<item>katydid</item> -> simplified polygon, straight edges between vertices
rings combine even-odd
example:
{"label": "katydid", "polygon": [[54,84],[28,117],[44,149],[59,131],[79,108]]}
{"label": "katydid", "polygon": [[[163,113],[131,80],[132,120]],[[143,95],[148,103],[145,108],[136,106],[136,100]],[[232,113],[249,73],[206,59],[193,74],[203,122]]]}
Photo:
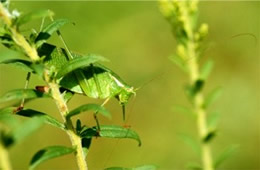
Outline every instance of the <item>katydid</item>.
{"label": "katydid", "polygon": [[[123,118],[125,121],[125,106],[130,99],[131,95],[135,94],[136,89],[133,87],[128,85],[115,73],[113,71],[98,63],[94,63],[81,69],[78,69],[70,73],[65,76],[59,81],[59,85],[63,88],[76,93],[85,95],[89,97],[97,99],[97,98],[101,99],[105,99],[103,105],[110,99],[114,97],[117,99],[122,107],[123,113]],[[45,56],[44,62],[50,66],[54,66],[57,70],[62,69],[63,66],[68,62],[69,58],[67,51],[61,48],[45,43],[38,50],[39,56]],[[72,53],[71,56],[74,57],[80,57],[76,54]]]}

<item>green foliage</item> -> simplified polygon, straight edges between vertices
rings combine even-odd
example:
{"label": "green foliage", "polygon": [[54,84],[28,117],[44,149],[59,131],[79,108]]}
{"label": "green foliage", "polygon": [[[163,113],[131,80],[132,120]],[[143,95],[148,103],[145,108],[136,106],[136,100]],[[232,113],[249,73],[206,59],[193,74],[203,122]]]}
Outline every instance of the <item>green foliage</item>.
{"label": "green foliage", "polygon": [[55,14],[51,11],[49,10],[45,10],[45,9],[43,10],[39,10],[28,13],[21,16],[19,18],[17,21],[16,25],[19,26],[26,24],[26,23],[36,19],[39,19],[52,16]]}
{"label": "green foliage", "polygon": [[65,19],[59,19],[52,22],[52,23],[43,28],[43,29],[38,35],[35,40],[35,43],[37,47],[39,47],[49,39],[54,32],[58,31],[59,28],[68,23],[69,23],[69,20]]}
{"label": "green foliage", "polygon": [[154,170],[158,169],[157,166],[153,165],[144,165],[140,166],[132,168],[128,168],[118,167],[113,167],[107,168],[104,170]]}
{"label": "green foliage", "polygon": [[75,109],[70,112],[66,117],[69,118],[73,116],[77,115],[83,112],[90,111],[90,110],[95,112],[96,114],[96,112],[99,113],[108,118],[111,118],[111,115],[109,111],[107,110],[102,106],[95,104],[84,104],[86,105],[82,105]]}
{"label": "green foliage", "polygon": [[32,72],[33,70],[31,67],[32,63],[30,61],[19,59],[9,59],[11,60],[7,60],[0,62],[2,64],[7,64],[12,65],[19,68],[19,69],[23,69],[23,70],[28,72]]}
{"label": "green foliage", "polygon": [[214,129],[211,130],[210,129],[204,138],[203,137],[203,142],[206,143],[210,142],[216,135],[217,131]]}
{"label": "green foliage", "polygon": [[177,113],[181,113],[189,116],[190,117],[195,118],[196,117],[195,113],[191,110],[191,108],[179,105],[175,105],[174,107],[174,111],[179,112]]}
{"label": "green foliage", "polygon": [[54,118],[49,115],[35,110],[29,109],[24,109],[22,110],[17,112],[16,114],[22,116],[33,118],[36,117],[40,119],[46,123],[54,126],[63,130],[65,130],[65,128],[64,124],[63,124]]}
{"label": "green foliage", "polygon": [[186,167],[188,168],[186,169],[195,170],[202,170],[202,168],[200,164],[196,162],[192,162],[188,163]]}
{"label": "green foliage", "polygon": [[195,82],[195,83],[191,85],[187,85],[186,88],[186,92],[188,97],[192,100],[202,89],[204,85],[204,81],[199,79]]}
{"label": "green foliage", "polygon": [[13,90],[6,93],[0,97],[0,103],[2,103],[14,100],[29,99],[41,98],[46,97],[51,97],[48,94],[37,91],[33,89],[15,89],[17,90]]}
{"label": "green foliage", "polygon": [[187,145],[191,147],[194,152],[198,155],[202,154],[201,153],[200,145],[199,144],[192,136],[185,134],[179,134],[179,136]]}
{"label": "green foliage", "polygon": [[[219,96],[221,92],[221,88],[217,88],[210,92],[208,96],[204,97],[203,89],[213,68],[213,61],[209,60],[200,68],[201,55],[203,52],[203,43],[208,34],[208,25],[204,24],[198,25],[198,13],[197,0],[187,1],[176,1],[160,0],[160,6],[162,14],[164,15],[171,25],[172,29],[177,41],[176,53],[172,55],[171,60],[188,75],[190,81],[188,85],[186,86],[185,91],[190,102],[197,122],[198,130],[200,139],[199,140],[200,146],[197,145],[191,137],[182,134],[182,139],[191,146],[201,156],[202,166],[194,166],[190,169],[203,169],[212,170],[217,167],[213,165],[211,155],[210,142],[215,138],[217,130],[216,127],[217,121],[219,116],[215,114],[211,115],[207,121],[207,109]],[[188,109],[181,107],[178,109],[183,113],[193,113]],[[224,153],[219,162],[225,159],[225,154]]]}
{"label": "green foliage", "polygon": [[73,148],[62,146],[50,146],[43,149],[42,149],[35,154],[32,159],[30,163],[30,170],[31,170],[35,169],[38,165],[48,160],[58,157],[75,152],[75,148]]}
{"label": "green foliage", "polygon": [[215,159],[214,163],[214,167],[217,168],[223,163],[223,161],[231,157],[234,153],[239,147],[238,145],[232,145],[228,147]]}
{"label": "green foliage", "polygon": [[212,103],[214,103],[221,94],[222,92],[222,88],[220,87],[218,87],[216,88],[210,92],[206,98],[203,106],[204,108],[208,108]]}
{"label": "green foliage", "polygon": [[2,140],[1,142],[7,147],[9,147],[20,142],[30,135],[42,126],[43,121],[42,120],[37,118],[32,118],[34,119],[30,119],[17,126],[13,129],[11,129],[11,131],[4,135],[0,138]]}
{"label": "green foliage", "polygon": [[208,124],[209,128],[214,129],[216,128],[218,121],[220,117],[220,114],[218,112],[214,112],[210,114],[208,120]]}
{"label": "green foliage", "polygon": [[173,55],[169,57],[170,60],[179,67],[182,71],[187,72],[188,70],[186,66],[184,61],[180,58],[181,57],[177,55]]}
{"label": "green foliage", "polygon": [[97,129],[97,127],[88,128],[80,133],[81,137],[87,138],[98,137],[115,138],[126,138],[133,139],[137,141],[139,146],[141,146],[141,141],[137,133],[134,131],[128,128],[120,127],[122,126],[112,125],[101,125],[100,128],[100,130]]}
{"label": "green foliage", "polygon": [[70,60],[61,68],[57,74],[56,78],[60,78],[80,68],[86,67],[87,66],[91,64],[96,62],[107,61],[104,57],[90,54],[90,55],[74,58]]}
{"label": "green foliage", "polygon": [[[0,42],[6,47],[25,55],[26,59],[18,57],[14,58],[10,55],[1,60],[0,64],[5,64],[12,65],[22,70],[29,72],[27,78],[25,88],[21,89],[12,90],[4,94],[0,98],[0,103],[8,102],[14,100],[21,100],[20,106],[16,107],[7,107],[0,110],[0,121],[6,124],[9,129],[0,127],[0,144],[7,148],[24,139],[39,128],[44,122],[65,131],[69,136],[73,145],[73,148],[61,146],[51,146],[38,151],[33,157],[30,164],[30,169],[33,169],[44,161],[74,152],[76,156],[79,168],[83,170],[87,168],[85,159],[89,151],[90,145],[93,137],[120,138],[135,139],[141,146],[141,141],[137,133],[130,129],[115,125],[102,125],[98,129],[99,123],[96,115],[100,114],[111,119],[111,113],[103,105],[93,104],[84,104],[69,112],[67,104],[76,92],[92,98],[106,99],[106,103],[112,96],[119,100],[120,105],[122,105],[124,114],[124,108],[131,95],[135,93],[134,88],[126,84],[115,72],[98,63],[109,60],[101,56],[93,54],[83,55],[74,53],[69,50],[59,30],[63,26],[70,22],[66,19],[53,20],[54,13],[49,10],[42,10],[32,12],[22,15],[17,11],[11,13],[7,8],[0,3],[0,15],[2,27],[0,27]],[[37,99],[38,98],[48,97],[54,100],[64,121],[63,124],[48,114],[36,110],[24,108],[25,100]],[[71,117],[87,111],[93,111],[98,125],[90,128],[79,120],[77,120],[75,128],[72,122]],[[28,89],[30,73],[37,74],[47,85],[46,90],[41,90]],[[42,19],[42,24],[39,32],[32,28],[28,38],[20,32],[20,27],[35,19]],[[47,42],[55,31],[61,39],[65,48],[58,47]],[[16,119],[20,116],[29,118],[21,124],[16,123]],[[133,168],[137,170],[146,169],[153,169],[153,166],[145,166]],[[44,22],[47,18],[51,18],[51,23],[45,26]]]}
{"label": "green foliage", "polygon": [[209,60],[202,66],[200,74],[200,78],[203,80],[207,80],[207,79],[209,76],[213,68],[214,62],[211,60]]}

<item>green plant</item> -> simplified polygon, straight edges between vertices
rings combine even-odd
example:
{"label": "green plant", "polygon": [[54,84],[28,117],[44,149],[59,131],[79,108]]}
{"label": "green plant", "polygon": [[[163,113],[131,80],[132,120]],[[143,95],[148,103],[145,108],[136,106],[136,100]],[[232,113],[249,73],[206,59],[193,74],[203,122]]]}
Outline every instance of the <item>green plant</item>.
{"label": "green plant", "polygon": [[204,86],[213,67],[213,60],[208,60],[202,67],[199,65],[203,52],[203,42],[207,36],[208,32],[208,25],[204,23],[205,24],[198,25],[198,1],[196,0],[187,1],[161,0],[160,5],[161,11],[171,25],[173,33],[177,41],[176,53],[170,57],[170,60],[174,62],[178,67],[186,73],[189,78],[189,82],[185,89],[185,92],[193,108],[182,107],[178,107],[178,110],[191,113],[196,120],[200,146],[197,146],[197,142],[193,140],[193,138],[187,135],[181,135],[185,142],[192,146],[192,147],[201,157],[202,165],[195,163],[189,165],[190,168],[197,169],[212,170],[218,167],[222,161],[232,153],[236,147],[232,146],[222,153],[214,162],[212,158],[210,143],[216,135],[216,123],[219,116],[216,114],[208,114],[207,109],[218,97],[221,91],[219,87],[213,90],[205,97],[202,91]]}
{"label": "green plant", "polygon": [[[8,48],[24,54],[24,58],[18,58],[5,60],[2,63],[16,66],[28,72],[28,80],[31,73],[38,75],[45,82],[47,86],[43,88],[39,86],[37,90],[25,88],[26,89],[18,89],[10,91],[0,97],[0,103],[16,100],[22,100],[20,107],[6,107],[1,110],[0,115],[5,117],[22,116],[31,118],[32,124],[29,128],[22,129],[18,127],[18,131],[9,135],[1,135],[0,146],[0,166],[4,169],[11,170],[7,157],[7,149],[10,143],[14,144],[31,131],[35,129],[44,122],[54,126],[65,132],[70,137],[72,147],[62,146],[50,146],[39,151],[35,154],[30,163],[30,169],[34,169],[38,165],[44,161],[70,153],[74,153],[76,158],[79,169],[84,170],[88,169],[86,159],[90,146],[92,137],[124,138],[135,139],[141,146],[141,141],[137,133],[129,128],[125,128],[117,125],[99,125],[97,115],[100,114],[109,118],[111,117],[109,111],[105,109],[103,105],[112,97],[117,98],[122,106],[124,115],[124,107],[132,94],[136,94],[133,88],[125,83],[111,70],[98,63],[106,60],[105,58],[94,54],[82,55],[70,52],[61,35],[59,28],[70,21],[62,19],[58,20],[52,20],[54,13],[49,10],[45,10],[37,11],[22,15],[17,11],[9,11],[7,3],[0,3],[0,15],[1,19],[0,36],[1,43]],[[24,108],[24,100],[30,100],[44,97],[54,99],[63,121],[62,123],[47,114],[33,109]],[[68,108],[67,104],[76,92],[81,93],[90,97],[106,99],[102,105],[94,104],[86,104],[78,107],[71,111]],[[45,18],[50,18],[52,22],[45,27],[43,21],[39,31],[33,30],[27,37],[20,32],[20,28],[27,23],[35,19],[40,19],[45,20]],[[87,111],[93,111],[98,126],[90,127],[82,124],[79,118],[74,126],[74,124],[71,118]],[[47,43],[47,40],[56,32],[63,42],[65,49]],[[6,130],[1,127],[1,134]],[[149,166],[150,169],[154,169],[154,166]],[[109,86],[110,89],[104,88]]]}

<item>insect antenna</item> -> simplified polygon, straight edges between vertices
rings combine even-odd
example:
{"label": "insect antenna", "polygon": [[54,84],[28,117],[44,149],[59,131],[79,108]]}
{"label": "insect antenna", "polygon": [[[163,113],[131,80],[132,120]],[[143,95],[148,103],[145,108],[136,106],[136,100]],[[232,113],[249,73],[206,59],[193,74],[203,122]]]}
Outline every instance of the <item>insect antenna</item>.
{"label": "insect antenna", "polygon": [[240,33],[235,35],[234,35],[230,37],[231,39],[243,36],[249,36],[253,38],[255,42],[255,45],[259,44],[258,43],[258,39],[257,38],[254,34],[250,33]]}
{"label": "insect antenna", "polygon": [[140,85],[139,87],[135,88],[135,91],[139,90],[146,86],[152,82],[162,77],[165,73],[166,72],[162,72],[158,74],[152,78],[145,82]]}

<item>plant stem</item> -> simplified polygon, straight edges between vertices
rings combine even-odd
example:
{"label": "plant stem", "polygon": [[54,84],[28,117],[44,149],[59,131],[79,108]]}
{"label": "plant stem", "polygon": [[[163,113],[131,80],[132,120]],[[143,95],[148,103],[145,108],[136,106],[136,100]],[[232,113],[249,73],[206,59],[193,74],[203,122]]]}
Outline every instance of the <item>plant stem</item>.
{"label": "plant stem", "polygon": [[[201,156],[203,167],[204,170],[212,170],[214,169],[212,159],[210,145],[207,143],[203,141],[204,137],[206,136],[208,131],[206,117],[206,112],[204,108],[202,107],[204,102],[204,97],[201,91],[200,91],[194,96],[193,101],[194,105],[193,106],[194,111],[197,115],[197,121],[198,131],[201,143],[201,147],[202,151]],[[190,83],[193,85],[195,84],[198,79],[199,81],[199,67],[197,61],[198,56],[196,56],[195,48],[194,45],[193,36],[189,37],[188,47],[187,45],[189,59],[190,59],[187,64],[188,64],[189,70]]]}
{"label": "plant stem", "polygon": [[67,134],[69,135],[71,142],[73,146],[76,146],[76,153],[77,163],[80,170],[86,170],[88,169],[83,150],[82,146],[81,139],[76,133],[72,123],[71,119],[66,119],[66,116],[69,112],[67,105],[63,98],[61,93],[60,93],[58,85],[54,83],[49,83],[49,87],[50,87],[52,93],[52,97],[53,97],[64,121],[67,128]]}
{"label": "plant stem", "polygon": [[0,3],[0,16],[3,20],[6,25],[7,25],[9,29],[12,34],[12,37],[16,44],[21,47],[24,51],[30,58],[33,61],[38,61],[40,58],[37,53],[37,51],[35,47],[30,45],[26,40],[25,37],[18,32],[16,26],[12,24],[11,15],[7,9],[3,7],[2,3]]}
{"label": "plant stem", "polygon": [[12,169],[11,166],[9,159],[8,152],[6,148],[5,148],[1,142],[0,143],[0,169],[5,170],[10,170]]}

